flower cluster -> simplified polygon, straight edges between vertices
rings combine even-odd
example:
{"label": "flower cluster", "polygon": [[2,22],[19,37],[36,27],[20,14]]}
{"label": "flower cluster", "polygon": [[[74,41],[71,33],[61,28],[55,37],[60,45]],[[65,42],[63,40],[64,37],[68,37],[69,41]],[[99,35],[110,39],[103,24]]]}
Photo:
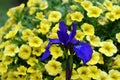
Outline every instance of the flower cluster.
{"label": "flower cluster", "polygon": [[7,13],[9,18],[6,22],[3,27],[0,28],[0,80],[69,80],[65,78],[70,76],[71,80],[119,80],[120,78],[120,0],[28,0],[27,4],[22,4],[16,7],[10,8]]}

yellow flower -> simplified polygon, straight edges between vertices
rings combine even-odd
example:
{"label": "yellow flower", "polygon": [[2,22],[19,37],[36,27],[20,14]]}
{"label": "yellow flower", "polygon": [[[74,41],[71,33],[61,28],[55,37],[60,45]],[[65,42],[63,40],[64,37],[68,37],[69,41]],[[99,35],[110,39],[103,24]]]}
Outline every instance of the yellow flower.
{"label": "yellow flower", "polygon": [[45,35],[48,31],[49,33],[50,26],[49,26],[46,24],[40,24],[39,32]]}
{"label": "yellow flower", "polygon": [[10,45],[11,44],[11,40],[7,40],[7,41],[0,43],[0,48],[4,48],[6,45]]}
{"label": "yellow flower", "polygon": [[88,67],[90,71],[89,76],[90,77],[94,79],[97,79],[99,76],[101,71],[99,71],[101,70],[96,67],[98,66],[90,66]]}
{"label": "yellow flower", "polygon": [[57,22],[61,19],[62,15],[59,11],[51,11],[48,17],[48,20],[53,22]]}
{"label": "yellow flower", "polygon": [[117,49],[115,45],[111,42],[102,42],[101,44],[101,48],[99,48],[99,51],[107,56],[113,56],[113,53],[114,55],[117,51]]}
{"label": "yellow flower", "polygon": [[26,41],[32,36],[34,35],[32,31],[33,30],[27,29],[25,29],[24,31],[23,29],[22,36],[21,38]]}
{"label": "yellow flower", "polygon": [[92,5],[93,4],[89,1],[83,1],[82,0],[81,5],[85,10],[88,10]]}
{"label": "yellow flower", "polygon": [[66,14],[66,25],[70,26],[72,23],[71,17],[71,13],[67,13],[69,14]]}
{"label": "yellow flower", "polygon": [[98,22],[100,25],[104,25],[108,22],[107,18],[103,17],[104,18],[100,18],[99,17]]}
{"label": "yellow flower", "polygon": [[77,5],[71,5],[70,8],[75,11],[78,7]]}
{"label": "yellow flower", "polygon": [[43,12],[37,12],[35,18],[40,19],[38,20],[43,20],[44,18]]}
{"label": "yellow flower", "polygon": [[41,56],[42,52],[41,48],[39,47],[35,48],[37,47],[34,47],[32,53],[33,55],[37,56]]}
{"label": "yellow flower", "polygon": [[53,60],[50,60],[45,66],[45,68],[49,75],[55,76],[61,72],[62,70],[61,63],[57,61]]}
{"label": "yellow flower", "polygon": [[36,36],[29,38],[29,45],[32,47],[40,47],[43,42],[42,39],[37,36]]}
{"label": "yellow flower", "polygon": [[87,76],[91,73],[90,72],[87,66],[81,66],[83,67],[79,67],[77,70],[78,73],[80,78],[83,80],[90,80],[90,77]]}
{"label": "yellow flower", "polygon": [[120,78],[120,72],[117,70],[112,69],[112,70],[109,71],[109,75],[111,78],[111,80],[119,80]]}
{"label": "yellow flower", "polygon": [[6,65],[7,63],[7,65],[12,63],[13,62],[13,58],[9,56],[4,56],[2,60]]}
{"label": "yellow flower", "polygon": [[104,71],[101,71],[100,76],[96,79],[99,80],[111,80],[110,76]]}
{"label": "yellow flower", "polygon": [[4,62],[0,62],[0,74],[6,73],[8,69],[7,63],[6,65]]}
{"label": "yellow flower", "polygon": [[29,11],[29,14],[32,15],[35,13],[37,8],[35,7],[31,7]]}
{"label": "yellow flower", "polygon": [[43,80],[42,77],[42,73],[40,72],[36,72],[31,74],[30,75],[30,80]]}
{"label": "yellow flower", "polygon": [[9,73],[8,71],[8,75],[7,80],[20,80],[20,77],[15,73],[17,72],[14,72],[10,71]]}
{"label": "yellow flower", "polygon": [[63,77],[59,76],[58,76],[53,79],[55,80],[65,80]]}
{"label": "yellow flower", "polygon": [[112,68],[117,69],[115,68],[120,68],[120,58],[118,59],[116,59],[113,61]]}
{"label": "yellow flower", "polygon": [[36,4],[40,4],[40,1],[42,0],[28,0],[27,5],[29,7],[35,6]]}
{"label": "yellow flower", "polygon": [[77,12],[71,13],[71,20],[81,22],[84,17],[81,12],[75,11]]}
{"label": "yellow flower", "polygon": [[17,69],[17,74],[20,75],[26,75],[27,73],[26,74],[27,68],[26,67],[21,65],[21,67],[20,65]]}
{"label": "yellow flower", "polygon": [[96,46],[94,47],[100,46],[100,38],[98,36],[92,35],[91,36],[87,36],[87,40],[89,41],[91,45]]}
{"label": "yellow flower", "polygon": [[94,51],[92,55],[92,57],[89,62],[86,63],[89,65],[93,65],[98,63],[99,59],[99,54],[101,53],[99,53],[95,51]]}
{"label": "yellow flower", "polygon": [[104,58],[101,53],[100,55],[99,53],[99,58],[98,63],[100,64],[104,64]]}
{"label": "yellow flower", "polygon": [[83,0],[74,0],[74,1],[79,3],[83,2]]}
{"label": "yellow flower", "polygon": [[6,46],[4,51],[4,55],[7,56],[11,56],[12,57],[16,55],[16,53],[20,52],[19,51],[19,48],[15,45],[13,44],[9,44],[11,45]]}
{"label": "yellow flower", "polygon": [[18,54],[19,57],[23,59],[28,59],[30,57],[31,53],[31,47],[27,45],[23,44],[20,48],[20,50]]}
{"label": "yellow flower", "polygon": [[51,34],[47,37],[53,39],[55,38],[59,38],[58,37],[57,33],[51,32],[53,33],[49,33]]}
{"label": "yellow flower", "polygon": [[8,72],[7,72],[3,74],[1,74],[1,80],[7,80],[8,76]]}
{"label": "yellow flower", "polygon": [[99,17],[102,12],[102,11],[99,7],[94,6],[90,7],[87,11],[88,18],[89,17],[95,17],[95,18]]}
{"label": "yellow flower", "polygon": [[81,30],[77,30],[76,33],[75,37],[76,39],[81,41],[82,39],[83,41],[84,36],[85,36],[83,32]]}
{"label": "yellow flower", "polygon": [[115,19],[115,14],[111,13],[112,12],[107,12],[105,15],[106,18],[113,22],[114,20],[115,22],[116,17]]}
{"label": "yellow flower", "polygon": [[48,8],[48,4],[47,0],[42,0],[40,3],[40,10],[44,10],[44,9]]}
{"label": "yellow flower", "polygon": [[79,75],[77,71],[73,69],[72,72],[72,74],[71,79],[74,80],[78,79],[79,77]]}
{"label": "yellow flower", "polygon": [[103,3],[108,10],[112,10],[113,5],[111,1],[107,0],[105,0],[104,3]]}
{"label": "yellow flower", "polygon": [[64,54],[63,53],[63,52],[61,48],[56,45],[52,45],[49,50],[50,50],[50,52],[53,58],[56,59]]}
{"label": "yellow flower", "polygon": [[41,46],[40,48],[42,53],[43,52],[45,51],[48,44],[48,41],[45,41]]}
{"label": "yellow flower", "polygon": [[86,23],[85,23],[81,25],[81,29],[82,29],[85,35],[94,35],[94,29],[93,25]]}
{"label": "yellow flower", "polygon": [[13,31],[10,31],[3,37],[7,39],[15,37],[15,36],[17,33],[17,31],[15,30],[11,30]]}
{"label": "yellow flower", "polygon": [[30,57],[27,61],[27,63],[32,66],[34,66],[37,62],[38,64],[38,59],[37,59],[34,57]]}
{"label": "yellow flower", "polygon": [[57,33],[57,32],[59,29],[59,24],[54,24],[56,25],[52,28],[52,32]]}
{"label": "yellow flower", "polygon": [[30,66],[27,70],[28,73],[32,73],[39,72],[39,68],[38,68],[35,66]]}
{"label": "yellow flower", "polygon": [[119,43],[120,43],[120,32],[118,33],[116,33],[116,38]]}
{"label": "yellow flower", "polygon": [[115,19],[119,19],[120,17],[120,6],[114,6],[112,10],[112,12],[115,16]]}

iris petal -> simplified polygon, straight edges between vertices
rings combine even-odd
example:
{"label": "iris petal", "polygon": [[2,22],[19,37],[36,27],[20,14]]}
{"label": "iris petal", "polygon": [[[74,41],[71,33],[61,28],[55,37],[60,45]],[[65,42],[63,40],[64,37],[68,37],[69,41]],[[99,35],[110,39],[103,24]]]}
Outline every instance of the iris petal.
{"label": "iris petal", "polygon": [[65,21],[61,21],[59,24],[60,31],[68,33],[67,32],[67,28],[65,23],[63,22]]}
{"label": "iris petal", "polygon": [[91,59],[93,51],[91,47],[88,43],[81,42],[79,45],[75,46],[74,47],[74,51],[75,51],[77,56],[81,59],[82,59],[83,63],[85,64]]}
{"label": "iris petal", "polygon": [[62,42],[58,39],[49,39],[50,43],[57,44],[58,44]]}

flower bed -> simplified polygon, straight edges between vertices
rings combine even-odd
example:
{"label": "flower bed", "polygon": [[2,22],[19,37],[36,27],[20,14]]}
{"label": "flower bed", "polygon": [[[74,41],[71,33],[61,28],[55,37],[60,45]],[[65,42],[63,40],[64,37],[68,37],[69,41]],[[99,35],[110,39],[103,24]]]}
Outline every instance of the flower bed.
{"label": "flower bed", "polygon": [[120,0],[114,0],[111,1],[107,0],[91,0],[93,1],[87,0],[29,0],[26,7],[24,3],[19,6],[15,7],[9,9],[7,13],[9,17],[4,26],[0,28],[0,74],[1,80],[119,80],[120,78]]}

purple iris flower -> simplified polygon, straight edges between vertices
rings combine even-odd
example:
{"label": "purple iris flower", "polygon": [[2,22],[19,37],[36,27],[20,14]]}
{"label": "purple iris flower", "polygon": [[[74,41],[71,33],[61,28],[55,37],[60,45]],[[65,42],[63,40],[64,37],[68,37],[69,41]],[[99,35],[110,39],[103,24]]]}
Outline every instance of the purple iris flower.
{"label": "purple iris flower", "polygon": [[46,46],[46,51],[45,51],[40,59],[42,61],[44,61],[46,59],[50,56],[50,52],[49,49],[52,44],[60,44],[64,46],[65,48],[70,50],[70,52],[74,53],[75,51],[76,54],[83,62],[85,64],[90,60],[93,52],[92,47],[87,43],[79,41],[74,38],[76,34],[76,27],[75,23],[72,23],[72,30],[69,35],[67,32],[67,28],[66,25],[62,20],[59,24],[59,31],[57,33],[59,38],[51,39],[49,39],[49,42],[47,48]]}

